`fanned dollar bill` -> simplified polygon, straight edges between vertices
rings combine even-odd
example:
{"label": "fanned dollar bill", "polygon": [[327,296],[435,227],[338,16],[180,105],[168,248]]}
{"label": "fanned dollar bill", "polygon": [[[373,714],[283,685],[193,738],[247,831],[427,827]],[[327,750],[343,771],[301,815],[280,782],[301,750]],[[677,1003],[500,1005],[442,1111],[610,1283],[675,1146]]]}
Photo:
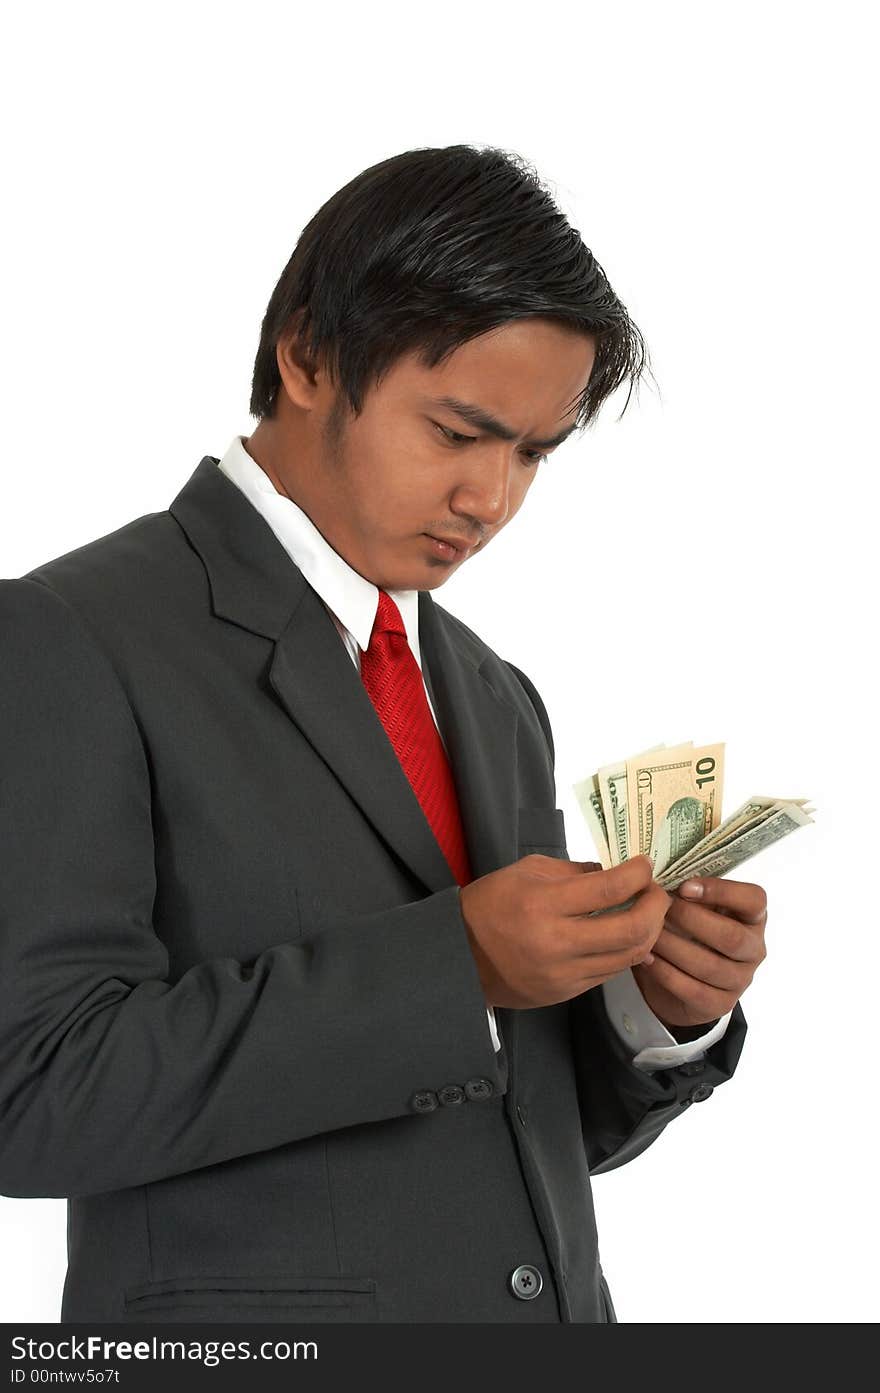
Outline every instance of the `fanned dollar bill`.
{"label": "fanned dollar bill", "polygon": [[647,855],[653,864],[655,878],[668,865],[706,838],[721,821],[721,800],[724,766],[724,745],[720,744],[695,747],[690,743],[635,757],[626,762],[626,783],[630,840],[629,856]]}
{"label": "fanned dollar bill", "polygon": [[727,837],[704,848],[698,844],[688,856],[656,877],[663,889],[672,890],[691,876],[721,876],[798,828],[812,822],[810,814],[815,810],[807,805],[807,800],[773,800],[760,817],[749,821]]}
{"label": "fanned dollar bill", "polygon": [[[591,814],[603,830],[610,866],[620,864],[630,858],[629,841],[629,824],[627,782],[627,761],[620,761],[600,769],[590,780],[593,786],[590,796]],[[661,744],[645,752],[645,756],[663,748]],[[593,806],[598,801],[598,807]]]}
{"label": "fanned dollar bill", "polygon": [[603,869],[610,869],[612,863],[609,849],[607,827],[599,786],[598,773],[574,785],[574,791],[580,808],[600,857]]}
{"label": "fanned dollar bill", "polygon": [[724,744],[696,747],[689,742],[669,748],[662,745],[611,765],[572,786],[605,870],[641,853],[649,857],[654,868],[654,878],[664,889],[673,890],[690,876],[721,876],[794,830],[813,821],[809,799],[776,799],[756,794],[726,819],[721,818],[724,766]]}

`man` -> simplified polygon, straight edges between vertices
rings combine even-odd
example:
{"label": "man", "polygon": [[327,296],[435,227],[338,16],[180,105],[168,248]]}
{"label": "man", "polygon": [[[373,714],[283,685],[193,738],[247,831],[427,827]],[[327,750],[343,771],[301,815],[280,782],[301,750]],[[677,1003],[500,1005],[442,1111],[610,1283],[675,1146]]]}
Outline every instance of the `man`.
{"label": "man", "polygon": [[[625,1163],[734,1072],[746,1028],[738,1000],[764,953],[765,894],[758,885],[703,879],[698,901],[661,891],[644,856],[609,871],[567,859],[549,716],[531,680],[433,600],[433,592],[516,516],[544,458],[644,364],[643,341],[592,255],[529,171],[501,151],[457,147],[410,151],[367,170],[331,198],[307,227],[269,302],[256,360],[251,405],[257,429],[199,464],[171,505],[0,585],[3,888],[0,981],[0,1192],[69,1198],[68,1261],[61,1320],[605,1322],[616,1318],[599,1259],[589,1175]],[[536,612],[566,633],[565,608],[535,578]]]}

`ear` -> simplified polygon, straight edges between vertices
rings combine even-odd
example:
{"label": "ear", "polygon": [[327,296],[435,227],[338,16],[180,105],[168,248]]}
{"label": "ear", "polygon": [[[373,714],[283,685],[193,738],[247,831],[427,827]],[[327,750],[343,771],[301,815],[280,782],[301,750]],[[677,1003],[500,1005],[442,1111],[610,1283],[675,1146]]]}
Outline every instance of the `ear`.
{"label": "ear", "polygon": [[319,388],[318,383],[319,371],[314,361],[308,356],[301,337],[301,329],[305,311],[302,306],[295,314],[290,323],[279,338],[276,348],[276,360],[283,390],[293,404],[307,410],[313,409]]}

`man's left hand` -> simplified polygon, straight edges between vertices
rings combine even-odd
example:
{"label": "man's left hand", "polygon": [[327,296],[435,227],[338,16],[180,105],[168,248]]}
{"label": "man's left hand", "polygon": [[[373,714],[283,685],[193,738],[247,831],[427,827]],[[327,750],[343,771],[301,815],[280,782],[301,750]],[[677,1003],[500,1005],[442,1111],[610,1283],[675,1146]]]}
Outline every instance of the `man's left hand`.
{"label": "man's left hand", "polygon": [[[650,1009],[668,1029],[683,1029],[713,1023],[732,1009],[752,980],[755,971],[766,955],[765,936],[768,897],[760,885],[710,877],[697,877],[684,882],[673,895],[663,927],[652,949],[654,961],[633,966],[633,975]],[[699,895],[688,894],[688,887],[695,885],[703,888]]]}

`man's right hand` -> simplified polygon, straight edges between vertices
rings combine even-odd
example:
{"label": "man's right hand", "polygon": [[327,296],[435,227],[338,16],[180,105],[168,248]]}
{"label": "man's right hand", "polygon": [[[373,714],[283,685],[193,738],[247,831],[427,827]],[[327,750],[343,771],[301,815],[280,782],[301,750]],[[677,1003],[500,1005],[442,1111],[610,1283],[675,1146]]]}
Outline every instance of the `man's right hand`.
{"label": "man's right hand", "polygon": [[[648,856],[641,855],[608,870],[596,869],[596,863],[571,861],[533,853],[460,888],[460,907],[486,999],[489,1006],[528,1008],[554,1004],[572,998],[645,959],[663,927],[671,897],[652,880],[653,868]],[[635,896],[633,906],[589,918],[590,913],[620,905]]]}

